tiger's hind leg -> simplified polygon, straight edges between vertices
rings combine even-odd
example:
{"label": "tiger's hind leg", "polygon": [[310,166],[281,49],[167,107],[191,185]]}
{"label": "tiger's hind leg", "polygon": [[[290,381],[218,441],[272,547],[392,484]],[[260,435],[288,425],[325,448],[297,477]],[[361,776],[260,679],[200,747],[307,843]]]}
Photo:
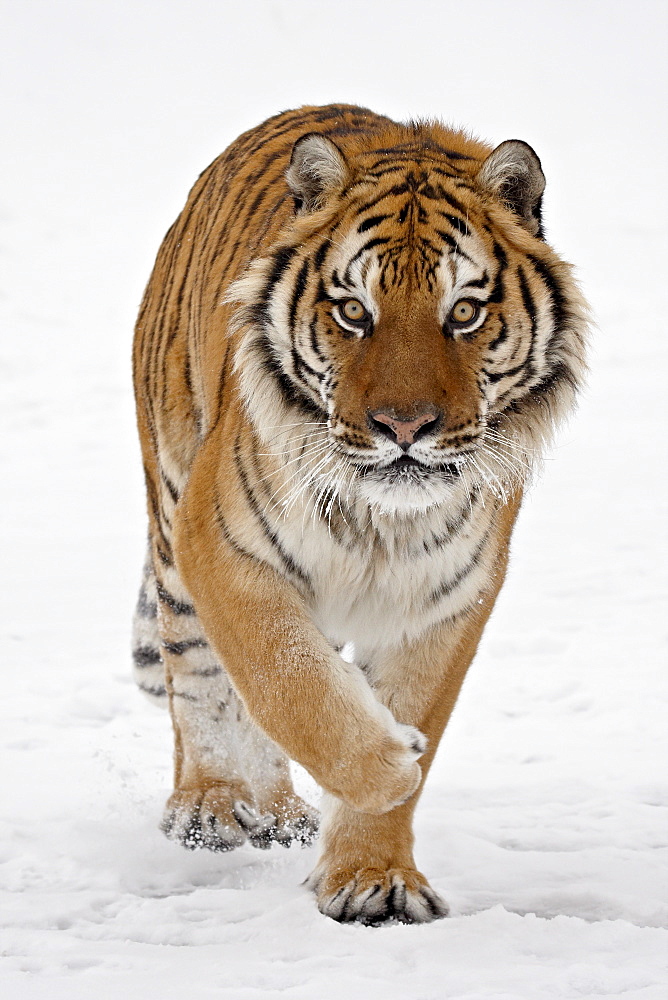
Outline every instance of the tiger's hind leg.
{"label": "tiger's hind leg", "polygon": [[275,842],[286,844],[293,840],[308,841],[317,829],[317,813],[295,794],[290,778],[288,761],[283,751],[255,726],[231,684],[226,671],[209,644],[190,598],[173,566],[161,565],[156,583],[157,615],[166,685],[175,736],[175,788],[167,803],[162,828],[166,835],[191,849],[229,850],[248,840],[253,846],[266,847]]}
{"label": "tiger's hind leg", "polygon": [[156,578],[149,546],[143,570],[141,586],[133,620],[132,654],[134,678],[140,689],[150,700],[166,708],[168,703],[158,621]]}
{"label": "tiger's hind leg", "polygon": [[294,790],[290,774],[288,758],[279,746],[262,732],[249,717],[243,705],[239,702],[238,730],[247,775],[258,811],[271,819],[269,826],[255,837],[255,846],[269,846],[273,841],[288,847],[294,841],[306,844],[314,840],[319,824],[319,812],[305,802]]}

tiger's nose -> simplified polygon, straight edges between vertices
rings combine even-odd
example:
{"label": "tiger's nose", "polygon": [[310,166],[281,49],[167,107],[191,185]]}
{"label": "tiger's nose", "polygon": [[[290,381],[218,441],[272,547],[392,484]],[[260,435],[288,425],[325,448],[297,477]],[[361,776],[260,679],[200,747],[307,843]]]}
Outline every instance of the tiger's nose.
{"label": "tiger's nose", "polygon": [[398,416],[392,411],[377,410],[369,413],[368,418],[371,428],[379,432],[395,442],[405,451],[419,438],[434,430],[440,421],[442,413],[434,407],[430,406],[417,416],[409,418]]}

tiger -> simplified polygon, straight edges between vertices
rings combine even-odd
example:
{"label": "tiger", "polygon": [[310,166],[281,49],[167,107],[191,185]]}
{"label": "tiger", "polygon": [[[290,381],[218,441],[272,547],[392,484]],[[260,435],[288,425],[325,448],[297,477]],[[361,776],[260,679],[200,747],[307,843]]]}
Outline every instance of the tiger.
{"label": "tiger", "polygon": [[[588,309],[571,269],[545,240],[541,210],[545,179],[537,153],[524,141],[508,140],[495,147],[431,119],[399,123],[360,106],[331,105],[285,111],[242,134],[202,173],[161,246],[138,316],[132,358],[138,425],[147,491],[149,543],[134,624],[133,657],[138,685],[153,701],[169,706],[174,732],[174,788],[165,809],[161,830],[186,848],[226,851],[245,843],[259,848],[320,840],[315,868],[307,880],[321,913],[342,923],[425,923],[448,915],[448,905],[414,864],[413,816],[424,782],[506,573],[511,534],[525,493],[558,426],[572,411],[585,376]],[[302,765],[323,790],[320,812],[295,793],[289,761]]]}

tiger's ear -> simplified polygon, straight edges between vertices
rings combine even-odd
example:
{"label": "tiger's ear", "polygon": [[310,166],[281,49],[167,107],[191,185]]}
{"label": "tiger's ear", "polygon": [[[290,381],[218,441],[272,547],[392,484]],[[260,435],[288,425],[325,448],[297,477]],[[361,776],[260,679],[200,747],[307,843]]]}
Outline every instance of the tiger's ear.
{"label": "tiger's ear", "polygon": [[348,176],[348,169],[344,158],[338,147],[326,136],[316,133],[310,133],[298,139],[293,148],[290,164],[286,173],[286,179],[295,201],[296,209],[305,214],[315,211],[322,207],[326,199],[327,195],[344,186]]}
{"label": "tiger's ear", "polygon": [[545,180],[540,161],[532,147],[520,140],[508,140],[501,143],[487,158],[477,176],[478,181],[486,188],[494,193],[522,222],[532,235],[542,237],[541,218],[541,202],[545,184]]}

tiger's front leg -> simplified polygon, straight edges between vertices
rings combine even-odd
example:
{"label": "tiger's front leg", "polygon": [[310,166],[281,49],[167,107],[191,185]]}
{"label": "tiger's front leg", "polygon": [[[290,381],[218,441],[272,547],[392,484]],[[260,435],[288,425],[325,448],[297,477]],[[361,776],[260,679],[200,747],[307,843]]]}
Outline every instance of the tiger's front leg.
{"label": "tiger's front leg", "polygon": [[444,624],[432,630],[423,640],[369,659],[369,671],[376,695],[390,708],[397,719],[418,727],[428,738],[428,748],[420,762],[423,774],[420,786],[409,801],[383,815],[365,815],[328,795],[323,805],[320,860],[307,883],[315,892],[320,912],[338,921],[377,924],[392,919],[407,923],[429,922],[447,915],[448,907],[416,867],[413,855],[413,816],[425,779],[493,604],[494,596],[490,595],[456,626]]}
{"label": "tiger's front leg", "polygon": [[[323,788],[360,812],[382,813],[406,801],[421,782],[421,770],[417,761],[426,748],[423,736],[412,726],[398,723],[389,709],[378,701],[358,668],[345,662],[314,625],[298,585],[309,587],[306,579],[292,580],[268,563],[258,541],[258,522],[244,515],[244,508],[235,502],[235,481],[229,474],[219,486],[210,470],[217,467],[234,468],[221,463],[226,444],[213,433],[194,462],[188,486],[174,516],[175,552],[179,573],[192,599],[207,638],[228,673],[252,720],[293,759],[302,764]],[[193,750],[193,737],[181,746],[184,757]]]}
{"label": "tiger's front leg", "polygon": [[230,682],[223,663],[209,644],[191,600],[174,568],[160,564],[159,579],[155,581],[160,649],[175,738],[174,790],[169,799],[161,826],[166,835],[190,849],[231,850],[247,840],[256,847],[268,847],[273,841],[288,845],[292,840],[309,841],[317,828],[317,813],[294,792],[289,772],[289,763],[283,752],[254,724]]}

